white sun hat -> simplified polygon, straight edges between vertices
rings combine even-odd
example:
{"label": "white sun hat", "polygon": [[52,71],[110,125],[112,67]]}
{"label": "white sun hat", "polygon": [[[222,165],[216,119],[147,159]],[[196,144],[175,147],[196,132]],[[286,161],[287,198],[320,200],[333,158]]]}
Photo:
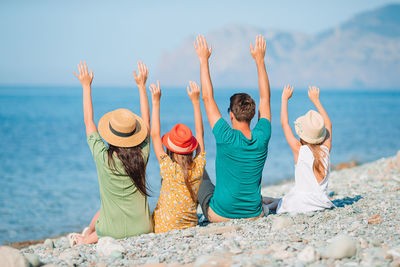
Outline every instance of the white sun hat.
{"label": "white sun hat", "polygon": [[322,143],[325,139],[326,135],[326,130],[322,116],[318,112],[311,110],[304,115],[296,119],[295,123],[295,130],[297,134],[300,138],[308,143],[313,144],[318,144]]}

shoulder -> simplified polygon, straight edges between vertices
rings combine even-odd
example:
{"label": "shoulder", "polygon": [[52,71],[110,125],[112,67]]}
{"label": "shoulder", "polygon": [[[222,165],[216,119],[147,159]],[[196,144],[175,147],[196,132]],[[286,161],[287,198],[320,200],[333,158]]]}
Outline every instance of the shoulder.
{"label": "shoulder", "polygon": [[98,132],[96,131],[93,132],[87,135],[87,139],[88,143],[91,142],[98,140],[101,140],[101,138]]}
{"label": "shoulder", "polygon": [[160,156],[160,165],[164,165],[171,164],[174,162],[171,159],[167,154],[164,154]]}
{"label": "shoulder", "polygon": [[201,164],[205,165],[206,159],[206,152],[202,152],[198,154],[194,161],[196,165],[197,164]]}
{"label": "shoulder", "polygon": [[268,119],[264,118],[260,118],[257,123],[254,129],[254,130],[266,132],[270,132],[271,130],[271,123]]}
{"label": "shoulder", "polygon": [[212,130],[213,133],[217,143],[228,143],[232,142],[232,139],[234,135],[234,131],[233,130],[227,122],[221,117],[215,124]]}
{"label": "shoulder", "polygon": [[99,134],[97,131],[96,131],[87,135],[87,142],[90,149],[92,153],[92,155],[95,161],[96,162],[102,159],[104,160],[104,154],[106,154],[108,150],[108,148],[104,143]]}
{"label": "shoulder", "polygon": [[212,129],[213,133],[214,132],[218,131],[222,129],[227,129],[227,128],[231,129],[231,128],[224,118],[221,117],[214,125],[214,127]]}
{"label": "shoulder", "polygon": [[258,137],[263,139],[267,142],[268,142],[271,136],[271,124],[269,120],[265,118],[261,118],[257,123],[253,130],[251,131],[254,132]]}

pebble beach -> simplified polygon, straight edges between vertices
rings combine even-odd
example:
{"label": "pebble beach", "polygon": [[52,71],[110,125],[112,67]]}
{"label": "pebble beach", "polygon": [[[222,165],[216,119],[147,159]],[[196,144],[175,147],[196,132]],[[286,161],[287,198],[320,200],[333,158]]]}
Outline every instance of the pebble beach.
{"label": "pebble beach", "polygon": [[[256,220],[232,220],[226,223],[210,224],[162,234],[152,233],[120,240],[109,238],[101,238],[98,244],[75,246],[71,248],[66,237],[47,239],[42,243],[29,246],[20,250],[6,246],[0,246],[0,266],[140,266],[144,265],[149,266],[400,266],[400,150],[394,157],[383,158],[371,163],[331,172],[329,180],[329,192],[333,202],[337,207],[333,209],[313,213],[292,215],[286,214],[272,214]],[[262,191],[263,195],[274,197],[281,197],[293,187],[293,182],[287,182],[283,184],[265,187]]]}

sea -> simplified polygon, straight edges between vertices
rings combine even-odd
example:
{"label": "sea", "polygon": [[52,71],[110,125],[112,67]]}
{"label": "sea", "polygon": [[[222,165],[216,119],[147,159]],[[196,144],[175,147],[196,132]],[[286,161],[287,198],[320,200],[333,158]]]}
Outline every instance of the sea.
{"label": "sea", "polygon": [[[82,91],[81,87],[19,86],[0,86],[0,245],[10,242],[40,239],[81,230],[87,225],[100,206],[99,190],[96,169],[86,142],[82,104]],[[349,161],[368,162],[383,157],[393,156],[400,148],[400,90],[389,91],[375,90],[327,90],[321,89],[320,98],[333,123],[333,142],[331,156],[331,163],[336,164]],[[294,158],[284,137],[280,122],[280,108],[281,90],[273,89],[271,93],[272,119],[272,135],[262,180],[263,185],[275,184],[287,179],[292,179],[294,172]],[[168,131],[177,123],[184,123],[194,131],[193,108],[184,88],[162,88],[161,119],[162,134]],[[139,96],[136,86],[131,87],[96,87],[92,89],[95,123],[105,113],[118,108],[127,108],[140,115]],[[147,180],[151,195],[149,202],[151,210],[155,207],[161,186],[158,162],[152,152],[147,167]],[[295,119],[314,107],[308,98],[305,90],[295,89],[294,95],[289,101],[289,121],[292,127]],[[212,179],[215,179],[215,142],[202,105],[203,119],[205,131],[206,167]],[[232,88],[215,88],[215,97],[222,116],[229,122],[229,115],[227,111],[230,96],[239,90]],[[248,93],[258,102],[258,91],[254,89],[242,90]],[[251,123],[254,128],[256,119]]]}

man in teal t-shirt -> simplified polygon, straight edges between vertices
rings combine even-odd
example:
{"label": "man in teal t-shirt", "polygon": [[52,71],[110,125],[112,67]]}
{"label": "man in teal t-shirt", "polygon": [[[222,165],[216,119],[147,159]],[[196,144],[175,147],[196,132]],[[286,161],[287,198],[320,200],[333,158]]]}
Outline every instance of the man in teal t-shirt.
{"label": "man in teal t-shirt", "polygon": [[229,113],[232,124],[232,129],[222,117],[213,96],[213,89],[210,76],[208,60],[211,54],[211,50],[208,46],[204,37],[199,35],[196,40],[195,47],[200,63],[202,94],[206,112],[216,140],[216,148],[217,152],[215,165],[216,171],[216,186],[212,184],[206,172],[199,190],[198,199],[204,214],[210,222],[220,222],[235,218],[255,218],[263,214],[261,198],[261,185],[262,173],[267,156],[269,139],[271,134],[270,88],[264,60],[266,47],[266,42],[261,35],[256,37],[255,46],[250,45],[251,54],[257,65],[260,98],[259,107],[259,119],[254,129],[250,130],[250,123],[255,114],[255,102],[247,93],[234,94],[230,99]]}

